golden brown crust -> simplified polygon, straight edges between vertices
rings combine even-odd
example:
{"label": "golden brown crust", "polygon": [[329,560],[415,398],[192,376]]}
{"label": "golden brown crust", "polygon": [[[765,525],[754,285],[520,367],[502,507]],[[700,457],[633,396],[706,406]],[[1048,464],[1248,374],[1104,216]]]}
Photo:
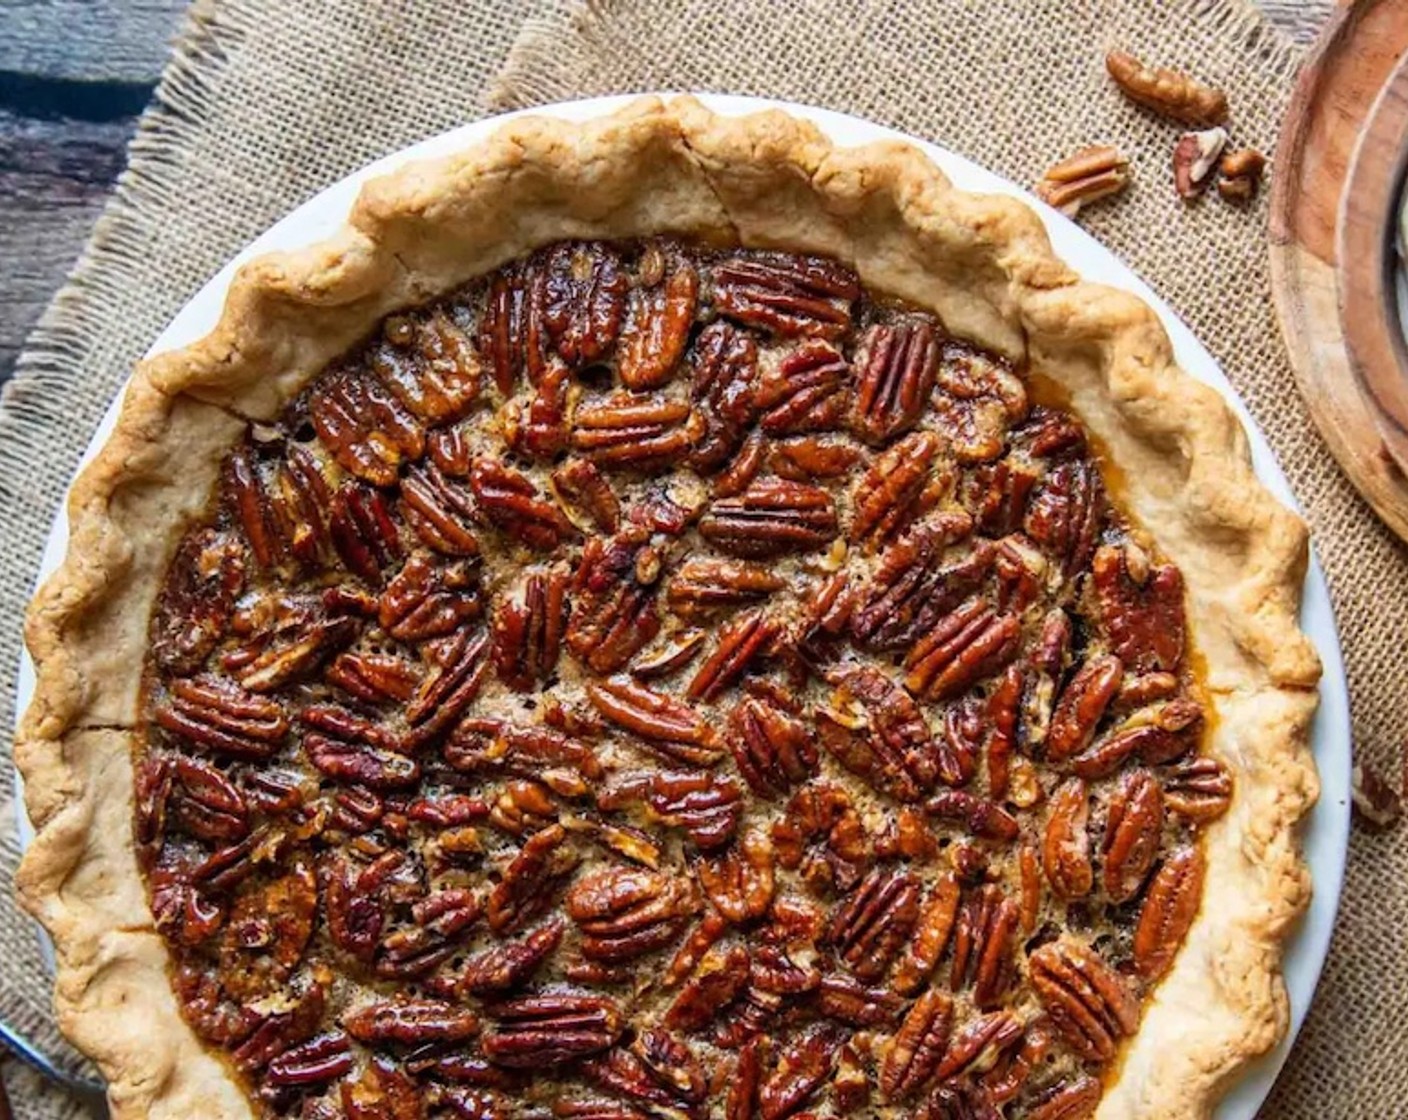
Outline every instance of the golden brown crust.
{"label": "golden brown crust", "polygon": [[1320,664],[1295,619],[1308,551],[1305,527],[1255,480],[1241,426],[1219,396],[1178,369],[1157,316],[1134,296],[1083,282],[1053,255],[1040,220],[1018,201],[960,193],[916,150],[892,143],[837,150],[814,127],[777,112],[726,119],[682,98],[638,101],[614,116],[578,125],[528,117],[507,125],[484,144],[367,185],[344,232],[328,243],[251,262],[235,278],[222,320],[206,339],[139,367],[115,436],[73,488],[71,551],[32,605],[27,634],[40,676],[16,751],[39,836],[21,868],[20,896],[51,930],[59,950],[58,1010],[65,1029],[109,1077],[117,1117],[250,1116],[240,1089],[179,1017],[132,849],[129,750],[150,608],[176,538],[210,493],[218,462],[247,417],[268,417],[390,310],[431,297],[546,242],[565,237],[627,237],[669,232],[833,255],[854,265],[864,283],[934,309],[953,332],[1030,362],[1059,384],[1125,475],[1120,497],[1185,574],[1191,623],[1218,711],[1210,746],[1238,775],[1232,810],[1208,832],[1206,903],[1170,975],[1160,987],[1099,1111],[1099,1117],[1204,1117],[1238,1067],[1284,1034],[1289,1015],[1279,972],[1283,939],[1311,889],[1294,830],[1318,790],[1307,742]]}

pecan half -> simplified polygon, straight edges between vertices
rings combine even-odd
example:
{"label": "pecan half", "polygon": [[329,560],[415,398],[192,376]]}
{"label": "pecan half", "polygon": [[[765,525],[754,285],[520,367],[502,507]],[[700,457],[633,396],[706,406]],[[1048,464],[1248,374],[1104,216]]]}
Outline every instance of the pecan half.
{"label": "pecan half", "polygon": [[1079,778],[1072,778],[1059,787],[1052,796],[1042,849],[1042,861],[1047,879],[1058,896],[1067,900],[1081,898],[1089,894],[1095,884],[1091,859],[1089,833],[1089,798],[1086,784]]}
{"label": "pecan half", "polygon": [[354,1039],[369,1044],[395,1043],[405,1045],[416,1045],[431,1042],[458,1042],[475,1036],[480,1028],[477,1017],[467,1008],[436,1000],[399,998],[365,1004],[344,1013],[341,1024]]}
{"label": "pecan half", "polygon": [[945,874],[936,881],[918,915],[913,936],[897,966],[893,980],[894,987],[902,994],[912,995],[926,984],[949,942],[957,917],[961,893],[957,879],[951,874]]}
{"label": "pecan half", "polygon": [[816,1026],[798,1036],[783,1048],[772,1072],[761,1084],[758,1094],[758,1109],[761,1120],[781,1120],[794,1114],[829,1078],[834,1068],[841,1040],[834,1028]]}
{"label": "pecan half", "polygon": [[923,993],[911,1008],[897,1033],[881,1068],[879,1085],[887,1100],[899,1101],[922,1090],[933,1080],[939,1064],[947,1048],[953,1021],[953,1005],[949,995],[935,988]]}
{"label": "pecan half", "polygon": [[486,910],[490,928],[500,934],[520,930],[549,909],[554,903],[557,890],[577,866],[578,857],[568,845],[566,831],[559,823],[532,834],[504,869],[501,879],[490,894]]}
{"label": "pecan half", "polygon": [[966,602],[943,619],[911,648],[905,659],[905,686],[917,695],[930,700],[948,699],[960,695],[980,680],[1000,671],[1015,658],[1020,642],[1020,620],[1011,613],[997,613],[984,598],[974,598]]}
{"label": "pecan half", "polygon": [[553,471],[551,478],[553,491],[564,511],[575,526],[585,534],[592,526],[604,533],[616,533],[620,520],[620,504],[609,481],[596,465],[586,459],[575,458],[569,460]]}
{"label": "pecan half", "polygon": [[462,563],[440,564],[427,553],[419,552],[412,555],[386,586],[377,602],[378,621],[390,636],[402,641],[417,642],[452,633],[465,624],[479,618],[483,610],[476,571]]}
{"label": "pecan half", "polygon": [[574,655],[596,673],[608,673],[622,668],[659,633],[660,623],[656,600],[660,561],[658,550],[649,543],[649,534],[641,528],[630,528],[609,539],[594,537],[585,545],[574,579],[575,601],[566,633],[567,646]]}
{"label": "pecan half", "polygon": [[302,1088],[323,1085],[340,1078],[354,1068],[355,1063],[346,1033],[339,1029],[322,1034],[282,1052],[270,1062],[265,1071],[265,1083],[280,1088],[297,1087]]}
{"label": "pecan half", "polygon": [[370,349],[368,365],[408,410],[428,424],[442,424],[462,417],[478,396],[482,368],[469,337],[470,325],[461,321],[462,315],[438,309],[425,316],[401,314],[385,320],[381,341]]}
{"label": "pecan half", "polygon": [[565,896],[565,908],[582,932],[580,951],[589,960],[611,962],[631,960],[675,942],[695,908],[695,899],[686,881],[639,868],[606,867],[577,880]]}
{"label": "pecan half", "polygon": [[732,1004],[749,982],[749,954],[741,945],[735,945],[724,951],[710,951],[704,954],[693,974],[685,983],[665,1014],[664,1023],[668,1027],[689,1032],[702,1030],[725,1008]]}
{"label": "pecan half", "polygon": [[325,678],[329,683],[358,699],[371,704],[408,700],[414,693],[420,682],[420,673],[413,664],[394,654],[349,651],[339,655],[326,669]]}
{"label": "pecan half", "polygon": [[919,706],[907,692],[878,669],[868,665],[848,664],[829,671],[827,678],[837,689],[831,706],[817,708],[820,741],[843,766],[872,785],[904,801],[916,801],[937,783],[941,769],[941,754]]}
{"label": "pecan half", "polygon": [[470,528],[474,513],[474,504],[470,489],[446,476],[433,462],[409,468],[401,481],[401,504],[408,522],[423,542],[429,547],[446,555],[470,557],[478,555],[479,545]]}
{"label": "pecan half", "polygon": [[1125,775],[1110,801],[1103,846],[1104,858],[1104,877],[1106,892],[1116,903],[1126,902],[1137,894],[1158,853],[1164,827],[1164,810],[1162,790],[1159,781],[1148,770],[1136,770]]}
{"label": "pecan half", "polygon": [[669,759],[698,766],[711,765],[723,756],[717,734],[702,714],[681,701],[623,677],[615,677],[605,681],[588,684],[586,690],[590,701],[606,719],[637,736],[651,748]]}
{"label": "pecan half", "polygon": [[963,557],[946,566],[941,561],[946,550],[972,532],[972,520],[966,513],[944,513],[926,520],[882,553],[873,575],[851,617],[851,631],[856,641],[871,649],[903,648],[930,632],[986,579],[996,555],[991,545],[981,541]]}
{"label": "pecan half", "polygon": [[1001,1010],[981,1015],[970,1021],[951,1036],[950,1044],[935,1074],[937,1080],[944,1081],[958,1077],[966,1072],[981,1070],[990,1066],[1021,1039],[1023,1032],[1023,1023],[1013,1011]]}
{"label": "pecan half", "polygon": [[1011,985],[1015,970],[1013,951],[1019,919],[1018,907],[996,885],[987,884],[969,894],[960,909],[953,938],[953,958],[949,986],[956,991],[962,988],[966,980],[972,979],[974,1003],[981,1008],[994,1006]]}
{"label": "pecan half", "polygon": [[876,868],[833,912],[826,933],[826,939],[852,971],[863,979],[875,979],[883,975],[912,932],[919,916],[920,885],[918,879],[908,872]]}
{"label": "pecan half", "polygon": [[1103,1087],[1097,1079],[1082,1075],[1073,1080],[1060,1082],[1044,1093],[1034,1105],[1030,1113],[1030,1120],[1087,1120],[1094,1115],[1103,1094]]}
{"label": "pecan half", "polygon": [[772,825],[771,832],[778,864],[790,870],[800,870],[803,879],[814,885],[848,891],[859,881],[870,858],[868,838],[858,813],[845,789],[825,782],[811,782],[800,788],[789,801],[782,817]]}
{"label": "pecan half", "polygon": [[905,436],[876,458],[858,483],[853,498],[854,509],[849,534],[851,542],[882,541],[894,535],[913,521],[939,498],[934,486],[943,484],[942,477],[935,477],[933,469],[941,444],[936,433],[925,431]]}
{"label": "pecan half", "polygon": [[582,402],[574,413],[571,446],[601,467],[640,469],[685,456],[704,433],[706,420],[694,413],[688,401],[661,396],[643,396],[627,392],[618,392],[602,398]]}
{"label": "pecan half", "polygon": [[172,562],[171,573],[164,585],[153,616],[151,635],[153,656],[161,666],[171,672],[182,674],[195,672],[224,637],[245,582],[244,552],[235,538],[212,529],[200,529],[184,536]]}
{"label": "pecan half", "polygon": [[845,973],[832,973],[822,977],[816,991],[816,1007],[821,1016],[853,1028],[892,1027],[906,1008],[906,1000],[884,987],[869,987]]}
{"label": "pecan half", "polygon": [[1105,62],[1108,73],[1123,93],[1136,103],[1180,122],[1204,127],[1221,124],[1228,119],[1228,99],[1222,91],[1208,86],[1177,70],[1146,66],[1130,53],[1120,50],[1111,50],[1106,55]]}
{"label": "pecan half", "polygon": [[1188,846],[1171,853],[1151,881],[1141,908],[1133,939],[1133,961],[1138,974],[1147,979],[1155,979],[1167,971],[1193,922],[1201,903],[1205,866],[1204,858],[1198,847]]}
{"label": "pecan half", "polygon": [[1110,637],[1113,651],[1133,672],[1176,671],[1182,660],[1185,644],[1183,581],[1179,570],[1173,564],[1150,568],[1142,581],[1136,581],[1130,571],[1128,550],[1105,546],[1095,552],[1092,566],[1093,580],[1101,620]]}
{"label": "pecan half", "polygon": [[390,506],[381,492],[354,481],[347,481],[333,494],[330,505],[329,534],[336,552],[348,569],[373,586],[380,581],[382,570],[392,564],[403,552]]}
{"label": "pecan half", "polygon": [[165,731],[197,749],[244,759],[266,759],[278,750],[289,730],[289,723],[280,704],[274,699],[254,694],[221,677],[203,676],[172,681],[168,699],[153,710],[153,719]]}
{"label": "pecan half", "polygon": [[1071,579],[1090,565],[1105,513],[1105,497],[1098,472],[1088,461],[1079,460],[1058,464],[1037,487],[1028,504],[1024,525],[1027,536],[1051,553],[1066,578]]}
{"label": "pecan half", "polygon": [[540,1069],[559,1065],[609,1049],[622,1034],[624,1018],[618,1006],[609,998],[589,994],[563,991],[526,996],[496,1004],[492,1009],[495,1021],[483,1034],[481,1045],[484,1055],[497,1064],[511,1068]]}
{"label": "pecan half", "polygon": [[777,797],[804,781],[817,769],[818,757],[814,733],[798,715],[770,696],[746,696],[734,708],[729,717],[729,745],[740,773],[756,793],[764,797]]}
{"label": "pecan half", "polygon": [[1117,656],[1107,655],[1093,657],[1084,663],[1065,687],[1054,711],[1046,741],[1047,758],[1054,762],[1062,762],[1083,751],[1090,742],[1105,712],[1117,693],[1123,676],[1123,664]]}
{"label": "pecan half", "polygon": [[852,273],[830,260],[779,253],[744,252],[715,265],[712,276],[712,302],[718,313],[748,326],[758,327],[784,337],[806,336],[836,339],[850,327],[852,302],[861,294],[860,284]]}
{"label": "pecan half", "polygon": [[695,863],[695,872],[706,895],[722,916],[733,924],[741,924],[764,916],[772,901],[774,890],[773,845],[768,836],[760,831],[749,831],[735,844],[720,854],[702,858]]}
{"label": "pecan half", "polygon": [[756,415],[754,388],[757,371],[757,344],[751,336],[724,322],[718,322],[704,328],[695,344],[691,396],[703,421],[704,429],[690,461],[703,472],[718,469],[738,450],[744,439],[745,431]]}
{"label": "pecan half", "polygon": [[480,515],[490,523],[532,548],[545,551],[553,549],[562,541],[573,537],[577,531],[556,506],[540,496],[537,487],[525,475],[492,459],[478,458],[472,464],[470,481]]}
{"label": "pecan half", "polygon": [[938,348],[934,326],[928,319],[913,319],[872,326],[863,338],[860,347],[863,356],[857,359],[856,429],[871,443],[882,443],[914,426],[929,400],[937,374]]}
{"label": "pecan half", "polygon": [[774,557],[784,553],[814,550],[834,539],[839,529],[834,501],[828,491],[819,487],[778,479],[764,479],[753,483],[741,496],[714,500],[698,526],[701,536],[722,551],[739,557]]}
{"label": "pecan half", "polygon": [[618,360],[618,371],[623,384],[634,391],[658,388],[669,380],[683,355],[696,310],[699,282],[697,271],[690,261],[681,258],[667,263],[659,248],[651,245],[645,253],[659,259],[642,259],[641,271],[643,284],[631,292]]}
{"label": "pecan half", "polygon": [[1041,946],[1030,955],[1028,963],[1030,981],[1046,1011],[1070,1047],[1088,1064],[1102,1064],[1113,1059],[1120,1040],[1133,1034],[1139,1023],[1139,1003],[1122,980],[1090,947],[1071,939],[1063,939]]}
{"label": "pecan half", "polygon": [[972,836],[982,839],[1011,842],[1020,834],[1020,827],[1014,817],[995,802],[961,790],[944,790],[925,801],[925,809],[930,815],[957,822]]}
{"label": "pecan half", "polygon": [[509,991],[524,984],[557,948],[561,941],[564,928],[560,921],[550,921],[520,940],[505,943],[483,951],[468,959],[458,981],[459,989],[481,996]]}
{"label": "pecan half", "polygon": [[847,405],[843,386],[849,378],[850,367],[839,351],[829,343],[817,340],[805,343],[788,353],[773,367],[766,371],[754,389],[753,402],[760,412],[759,427],[771,436],[834,430],[841,424]]}
{"label": "pecan half", "polygon": [[437,655],[438,664],[425,679],[404,710],[405,717],[410,726],[406,739],[407,748],[415,749],[436,741],[457,721],[478,693],[487,674],[489,637],[484,633],[462,628],[445,640]]}
{"label": "pecan half", "polygon": [[482,908],[477,898],[466,889],[452,888],[426,896],[411,907],[412,925],[383,938],[373,965],[376,975],[384,979],[403,980],[422,978],[456,955],[467,933],[478,922]]}
{"label": "pecan half", "polygon": [[666,585],[666,600],[673,611],[691,619],[703,618],[718,610],[761,602],[774,592],[786,587],[786,580],[770,566],[759,563],[703,557],[689,558],[671,576]]}
{"label": "pecan half", "polygon": [[388,487],[396,483],[401,463],[420,459],[425,449],[425,432],[419,421],[379,380],[345,371],[319,380],[309,399],[308,416],[320,440],[342,468],[358,478],[377,486]]}
{"label": "pecan half", "polygon": [[712,701],[740,680],[758,657],[766,655],[781,632],[781,624],[759,609],[738,614],[720,628],[715,648],[700,667],[687,687],[687,696],[693,700]]}
{"label": "pecan half", "polygon": [[530,570],[523,580],[520,594],[501,597],[493,622],[493,658],[500,679],[518,691],[530,691],[555,672],[570,605],[567,596],[568,574],[559,568]]}
{"label": "pecan half", "polygon": [[1233,779],[1225,766],[1214,757],[1191,757],[1163,771],[1163,788],[1165,805],[1172,812],[1190,821],[1205,823],[1217,819],[1228,810],[1234,790]]}

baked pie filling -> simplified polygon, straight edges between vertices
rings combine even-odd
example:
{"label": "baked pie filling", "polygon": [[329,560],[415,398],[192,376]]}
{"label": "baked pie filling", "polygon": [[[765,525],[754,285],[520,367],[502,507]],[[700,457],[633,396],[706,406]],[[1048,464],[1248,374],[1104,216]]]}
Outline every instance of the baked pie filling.
{"label": "baked pie filling", "polygon": [[1037,396],[1032,374],[949,337],[932,315],[864,290],[852,271],[828,259],[655,241],[556,243],[422,309],[388,318],[365,346],[315,378],[275,425],[254,424],[228,458],[205,520],[184,535],[151,620],[135,830],[155,918],[173,953],[172,983],[189,1024],[242,1075],[257,1113],[300,1120],[447,1117],[594,1120],[842,1116],[1064,1120],[1088,1116],[1201,904],[1203,868],[1198,829],[1227,809],[1231,776],[1200,749],[1209,713],[1188,651],[1182,577],[1106,492],[1101,461],[1077,418]]}

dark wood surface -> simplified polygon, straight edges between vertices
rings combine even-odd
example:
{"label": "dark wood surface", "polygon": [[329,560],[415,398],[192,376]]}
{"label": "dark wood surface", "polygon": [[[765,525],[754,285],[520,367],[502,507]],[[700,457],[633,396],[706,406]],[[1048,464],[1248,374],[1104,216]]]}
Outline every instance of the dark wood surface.
{"label": "dark wood surface", "polygon": [[[73,264],[124,163],[124,152],[139,114],[151,96],[187,0],[0,0],[0,384],[9,378],[23,341]],[[1297,38],[1306,39],[1324,15],[1325,0],[1260,0],[1271,19]]]}

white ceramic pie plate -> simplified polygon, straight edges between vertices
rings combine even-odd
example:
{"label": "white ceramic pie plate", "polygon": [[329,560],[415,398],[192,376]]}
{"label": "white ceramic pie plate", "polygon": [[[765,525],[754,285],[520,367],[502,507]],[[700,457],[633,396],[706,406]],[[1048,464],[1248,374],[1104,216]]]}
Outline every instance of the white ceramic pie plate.
{"label": "white ceramic pie plate", "polygon": [[[1343,663],[1326,582],[1318,561],[1312,559],[1304,594],[1302,623],[1320,653],[1325,668],[1313,742],[1324,792],[1308,820],[1303,840],[1315,883],[1314,899],[1288,950],[1284,968],[1292,1006],[1292,1030],[1283,1044],[1246,1071],[1217,1111],[1218,1120],[1251,1120],[1272,1085],[1308,1009],[1330,941],[1343,877],[1350,814],[1349,785],[1351,731]],[[898,139],[917,146],[962,189],[1020,197],[1043,218],[1056,251],[1085,278],[1129,290],[1156,310],[1171,338],[1179,364],[1195,377],[1217,388],[1231,402],[1248,431],[1257,475],[1286,506],[1298,507],[1269,447],[1212,356],[1162,299],[1094,238],[1020,188],[956,154],[916,138],[846,115],[793,103],[735,96],[701,95],[701,99],[714,111],[735,116],[773,106],[812,121],[840,145],[852,146],[883,139]],[[343,225],[358,191],[366,181],[416,159],[446,155],[484,138],[513,113],[459,127],[390,155],[346,177],[297,208],[239,253],[190,300],[151,347],[150,355],[187,345],[214,328],[235,270],[252,257],[272,250],[297,248],[331,236]],[[549,105],[531,112],[573,120],[598,116],[615,110],[631,98],[606,97]],[[40,580],[58,568],[68,546],[67,516],[61,511],[50,534],[40,568]],[[121,397],[109,407],[82,461],[86,465],[114,429]],[[16,710],[23,711],[34,693],[33,666],[25,655],[20,672]],[[21,812],[22,841],[33,835]]]}

